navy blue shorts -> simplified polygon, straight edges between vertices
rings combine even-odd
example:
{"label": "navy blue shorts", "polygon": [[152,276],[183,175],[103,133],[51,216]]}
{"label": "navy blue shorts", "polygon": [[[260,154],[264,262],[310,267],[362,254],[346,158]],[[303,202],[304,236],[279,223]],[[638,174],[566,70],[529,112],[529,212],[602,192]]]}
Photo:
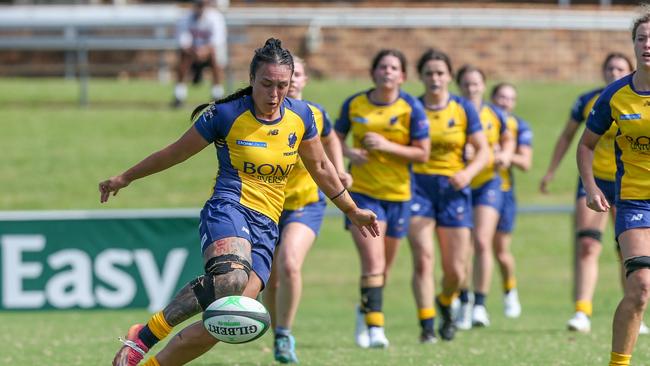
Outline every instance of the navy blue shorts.
{"label": "navy blue shorts", "polygon": [[281,215],[279,221],[279,231],[282,232],[287,225],[294,222],[303,224],[307,226],[318,236],[323,219],[326,207],[326,203],[324,199],[309,204],[297,210],[284,210]]}
{"label": "navy blue shorts", "polygon": [[252,269],[262,281],[265,287],[268,280],[273,256],[279,233],[277,224],[266,216],[248,208],[235,201],[223,199],[212,199],[207,201],[200,215],[200,221],[199,232],[201,240],[201,249],[203,253],[209,245],[218,240],[230,237],[237,237],[245,239],[250,242],[252,250]]}
{"label": "navy blue shorts", "polygon": [[497,231],[504,233],[510,233],[513,231],[515,222],[517,208],[515,195],[513,190],[503,192],[503,203],[501,208],[499,221],[497,225]]}
{"label": "navy blue shorts", "polygon": [[498,176],[486,182],[480,187],[472,190],[472,202],[473,206],[483,205],[495,208],[500,213],[503,203],[503,194],[501,190],[501,180]]}
{"label": "navy blue shorts", "polygon": [[414,190],[410,206],[411,212],[411,216],[421,216],[431,218],[436,221],[436,225],[442,227],[473,227],[473,217],[471,197],[471,190],[469,186],[459,190],[455,190],[449,182],[449,177],[439,175],[413,174]]}
{"label": "navy blue shorts", "polygon": [[[354,192],[349,193],[359,208],[372,210],[377,216],[377,221],[383,221],[387,223],[387,227],[386,236],[397,238],[402,238],[407,234],[410,215],[409,206],[410,201],[401,202],[395,201],[378,200],[362,194]],[[349,219],[345,217],[345,227],[352,225]]]}
{"label": "navy blue shorts", "polygon": [[[601,179],[594,177],[597,186],[603,193],[608,202],[612,205],[615,203],[616,190],[615,185],[615,181],[610,181]],[[586,196],[586,192],[580,178],[578,178],[578,185],[576,195],[576,200]]]}
{"label": "navy blue shorts", "polygon": [[616,204],[615,234],[617,241],[620,234],[630,229],[639,228],[650,228],[650,200],[619,200]]}

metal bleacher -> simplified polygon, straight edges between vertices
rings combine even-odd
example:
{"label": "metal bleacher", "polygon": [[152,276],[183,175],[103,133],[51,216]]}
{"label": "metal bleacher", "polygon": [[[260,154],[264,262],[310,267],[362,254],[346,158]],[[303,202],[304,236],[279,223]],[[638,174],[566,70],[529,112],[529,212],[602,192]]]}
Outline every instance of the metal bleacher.
{"label": "metal bleacher", "polygon": [[88,53],[92,51],[143,50],[159,51],[158,73],[160,79],[168,74],[169,69],[163,52],[178,48],[173,29],[184,10],[173,5],[119,6],[85,6],[16,6],[0,7],[0,50],[8,51],[17,50],[65,51],[65,76],[71,78],[77,76],[80,82],[80,103],[85,106],[88,101],[88,90],[89,68]]}

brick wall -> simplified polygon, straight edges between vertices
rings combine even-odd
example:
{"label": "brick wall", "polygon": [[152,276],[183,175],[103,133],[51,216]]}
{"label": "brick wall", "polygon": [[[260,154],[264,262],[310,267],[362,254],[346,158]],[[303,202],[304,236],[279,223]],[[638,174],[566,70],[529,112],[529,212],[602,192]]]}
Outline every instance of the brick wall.
{"label": "brick wall", "polygon": [[[446,51],[451,57],[456,70],[462,63],[473,63],[484,69],[490,79],[511,80],[600,81],[600,65],[607,52],[618,51],[633,57],[630,31],[515,30],[509,29],[398,29],[322,28],[322,46],[310,54],[305,46],[307,26],[250,26],[230,28],[231,39],[235,40],[230,47],[230,67],[235,80],[246,80],[250,60],[254,49],[261,46],[268,37],[276,37],[282,39],[284,45],[307,60],[312,76],[332,78],[367,78],[371,58],[380,48],[398,48],[405,53],[409,61],[409,75],[415,75],[414,66],[419,56],[426,48],[434,46]],[[156,78],[159,60],[157,52],[122,51],[118,52],[95,52],[90,55],[91,75],[104,76],[127,75],[133,77]],[[63,52],[35,52],[1,51],[0,56],[0,76],[31,75],[63,75]],[[164,57],[172,66],[175,62],[175,52],[167,52]]]}
{"label": "brick wall", "polygon": [[633,59],[631,36],[628,31],[602,31],[479,29],[382,29],[322,28],[322,46],[314,52],[308,53],[305,46],[306,27],[248,27],[231,29],[238,42],[230,45],[231,67],[237,79],[245,79],[251,57],[254,49],[263,45],[265,39],[272,36],[282,39],[284,45],[307,60],[310,71],[315,76],[338,78],[363,78],[368,76],[370,62],[375,53],[382,48],[397,48],[404,52],[409,62],[409,74],[414,76],[416,60],[427,47],[438,47],[449,54],[456,69],[464,63],[472,63],[484,69],[490,79],[507,80],[601,81],[600,66],[606,54],[613,51],[621,52]]}

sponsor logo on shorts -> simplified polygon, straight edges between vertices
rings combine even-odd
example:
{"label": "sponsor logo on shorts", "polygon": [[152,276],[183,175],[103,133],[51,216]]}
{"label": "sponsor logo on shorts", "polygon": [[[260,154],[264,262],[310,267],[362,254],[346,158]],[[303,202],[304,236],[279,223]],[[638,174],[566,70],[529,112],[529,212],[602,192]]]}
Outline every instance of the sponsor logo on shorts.
{"label": "sponsor logo on shorts", "polygon": [[242,231],[248,234],[249,236],[250,234],[250,233],[249,229],[243,226],[242,229]]}
{"label": "sponsor logo on shorts", "polygon": [[639,213],[640,214],[634,214],[630,217],[629,221],[631,222],[640,221],[643,219],[643,214]]}

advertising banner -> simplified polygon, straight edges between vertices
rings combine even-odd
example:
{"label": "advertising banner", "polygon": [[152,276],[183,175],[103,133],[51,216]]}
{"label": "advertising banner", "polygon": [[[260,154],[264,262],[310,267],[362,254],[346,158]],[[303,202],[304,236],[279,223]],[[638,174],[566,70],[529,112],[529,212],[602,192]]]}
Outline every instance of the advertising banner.
{"label": "advertising banner", "polygon": [[172,211],[112,212],[108,213],[78,212],[48,212],[37,214],[0,214],[0,309],[6,310],[43,309],[78,309],[144,307],[154,312],[165,306],[176,292],[190,280],[202,274],[203,268],[198,235],[198,210],[178,210]]}

